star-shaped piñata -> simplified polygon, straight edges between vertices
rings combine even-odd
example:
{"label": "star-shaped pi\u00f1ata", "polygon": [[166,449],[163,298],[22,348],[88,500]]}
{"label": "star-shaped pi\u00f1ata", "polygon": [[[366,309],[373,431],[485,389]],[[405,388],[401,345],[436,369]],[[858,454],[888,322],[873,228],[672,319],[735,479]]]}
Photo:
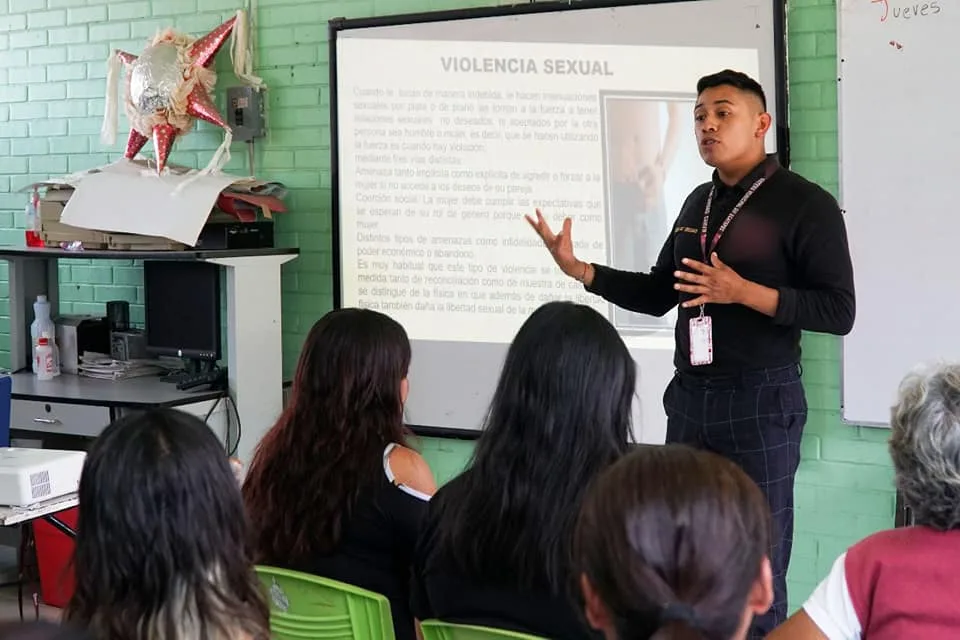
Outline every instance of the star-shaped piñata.
{"label": "star-shaped pi\u00f1ata", "polygon": [[159,175],[164,170],[175,138],[189,131],[197,117],[218,126],[229,132],[229,127],[210,98],[216,79],[216,73],[210,68],[216,55],[233,31],[237,18],[235,16],[198,40],[169,30],[158,35],[140,56],[120,51],[114,53],[127,67],[127,85],[125,108],[131,128],[126,146],[125,157],[132,160],[152,137]]}

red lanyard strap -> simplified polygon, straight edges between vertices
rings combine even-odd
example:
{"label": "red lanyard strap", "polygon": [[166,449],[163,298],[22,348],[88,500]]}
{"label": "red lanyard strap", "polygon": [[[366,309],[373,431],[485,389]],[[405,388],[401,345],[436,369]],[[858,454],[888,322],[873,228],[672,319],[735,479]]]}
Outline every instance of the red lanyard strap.
{"label": "red lanyard strap", "polygon": [[763,176],[756,181],[734,207],[717,230],[713,237],[709,251],[708,252],[706,242],[709,220],[713,202],[716,191],[716,187],[712,185],[707,200],[700,233],[700,242],[704,262],[709,262],[708,255],[713,252],[726,229],[748,200],[766,180],[768,176]]}

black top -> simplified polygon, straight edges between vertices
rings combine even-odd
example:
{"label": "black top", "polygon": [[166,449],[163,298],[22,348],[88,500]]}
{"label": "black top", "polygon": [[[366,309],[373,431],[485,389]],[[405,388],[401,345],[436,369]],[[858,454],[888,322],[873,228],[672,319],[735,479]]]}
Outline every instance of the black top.
{"label": "black top", "polygon": [[395,445],[389,445],[384,453],[384,473],[377,484],[361,496],[351,519],[346,523],[342,538],[335,553],[317,558],[301,566],[289,567],[292,569],[329,578],[357,586],[386,596],[389,600],[397,640],[416,640],[416,631],[409,603],[410,576],[413,552],[427,507],[429,497],[403,485],[397,484],[387,462],[389,454]]}
{"label": "black top", "polygon": [[[493,627],[559,640],[593,640],[600,637],[589,631],[571,594],[552,593],[546,585],[538,589],[525,588],[517,584],[487,584],[472,576],[466,575],[449,555],[441,551],[437,542],[441,520],[438,508],[447,492],[447,487],[457,482],[456,478],[440,489],[431,501],[414,557],[413,582],[411,589],[411,603],[414,616],[421,620],[433,618],[448,622]],[[507,576],[514,575],[509,566],[490,573]],[[499,558],[491,557],[488,562],[493,565],[502,564]]]}
{"label": "black top", "polygon": [[689,320],[700,313],[699,307],[679,309],[676,327],[675,365],[679,371],[699,375],[727,375],[753,369],[788,365],[799,361],[801,330],[845,335],[852,329],[855,313],[854,280],[844,221],[836,200],[825,189],[778,165],[775,157],[770,156],[737,184],[729,187],[720,181],[715,171],[712,182],[701,185],[688,196],[651,273],[633,273],[594,264],[595,277],[588,290],[621,307],[641,313],[662,316],[680,302],[697,297],[674,290],[675,270],[691,270],[680,262],[684,258],[704,260],[699,236],[711,184],[717,189],[709,221],[707,239],[708,250],[717,229],[737,203],[758,178],[766,174],[770,177],[749,199],[725,231],[716,248],[719,258],[744,279],[779,290],[779,302],[774,318],[737,304],[706,304],[705,313],[712,317],[713,364],[696,366],[690,365]]}

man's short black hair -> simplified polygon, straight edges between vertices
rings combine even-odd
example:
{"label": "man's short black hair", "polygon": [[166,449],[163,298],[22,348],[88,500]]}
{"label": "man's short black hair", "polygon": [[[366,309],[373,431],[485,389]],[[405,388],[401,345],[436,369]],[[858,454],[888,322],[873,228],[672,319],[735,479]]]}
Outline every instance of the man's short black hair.
{"label": "man's short black hair", "polygon": [[729,69],[726,69],[719,72],[700,78],[697,84],[697,95],[708,89],[723,86],[729,86],[752,94],[759,98],[766,112],[767,107],[765,93],[761,85],[747,74]]}

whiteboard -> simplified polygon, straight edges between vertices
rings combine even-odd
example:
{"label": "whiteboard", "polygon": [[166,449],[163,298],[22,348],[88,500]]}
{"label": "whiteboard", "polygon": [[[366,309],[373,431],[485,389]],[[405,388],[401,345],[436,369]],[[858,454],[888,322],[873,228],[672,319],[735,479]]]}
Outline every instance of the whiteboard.
{"label": "whiteboard", "polygon": [[840,0],[838,9],[840,198],[848,229],[856,282],[857,316],[853,331],[842,342],[842,414],[845,421],[870,426],[886,426],[900,380],[916,366],[943,360],[960,360],[960,342],[955,327],[960,309],[960,275],[954,258],[960,247],[960,212],[955,201],[958,173],[957,147],[960,143],[954,62],[960,54],[960,4],[944,0]]}

